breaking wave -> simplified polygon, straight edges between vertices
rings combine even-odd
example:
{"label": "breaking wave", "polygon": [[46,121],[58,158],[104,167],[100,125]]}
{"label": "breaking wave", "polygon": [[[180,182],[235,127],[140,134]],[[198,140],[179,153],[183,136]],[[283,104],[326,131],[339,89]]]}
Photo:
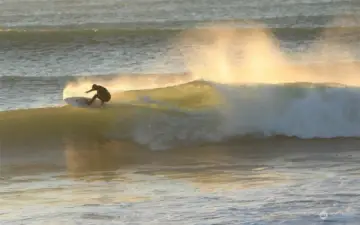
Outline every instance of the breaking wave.
{"label": "breaking wave", "polygon": [[283,84],[268,84],[228,85],[202,81],[195,81],[175,86],[148,90],[127,91],[120,93],[122,101],[115,101],[106,108],[102,109],[83,109],[66,106],[51,108],[20,110],[1,112],[0,127],[1,140],[2,146],[9,146],[21,143],[59,141],[66,139],[77,140],[120,140],[132,142],[155,150],[201,144],[223,142],[232,139],[254,138],[293,137],[302,139],[337,138],[343,137],[354,138],[360,137],[360,107],[358,103],[360,99],[360,89],[341,85],[301,83]]}

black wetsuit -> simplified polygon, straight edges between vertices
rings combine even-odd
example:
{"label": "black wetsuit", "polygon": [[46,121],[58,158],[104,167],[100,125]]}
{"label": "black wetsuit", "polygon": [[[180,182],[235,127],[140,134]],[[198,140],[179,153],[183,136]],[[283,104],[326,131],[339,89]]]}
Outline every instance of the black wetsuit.
{"label": "black wetsuit", "polygon": [[97,85],[95,89],[92,89],[97,91],[97,92],[89,102],[89,105],[92,104],[93,101],[97,98],[101,100],[101,104],[105,104],[103,103],[106,102],[110,101],[111,97],[111,95],[107,89],[101,86]]}

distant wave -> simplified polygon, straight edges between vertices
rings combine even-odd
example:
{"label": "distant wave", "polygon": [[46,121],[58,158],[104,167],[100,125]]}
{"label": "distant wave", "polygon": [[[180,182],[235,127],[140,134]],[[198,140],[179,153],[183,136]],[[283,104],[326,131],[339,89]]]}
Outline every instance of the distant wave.
{"label": "distant wave", "polygon": [[[196,28],[201,29],[205,29],[202,25],[211,25],[211,22],[182,21],[180,22],[154,23],[126,23],[116,24],[112,23],[106,24],[91,24],[52,26],[36,26],[14,27],[6,27],[0,28],[0,40],[2,44],[17,43],[30,44],[34,42],[39,43],[58,43],[75,42],[80,41],[84,44],[93,42],[95,43],[100,40],[106,39],[111,42],[116,40],[121,41],[123,37],[135,37],[162,36],[173,35],[188,29]],[[356,25],[338,26],[332,26],[320,25],[325,23],[318,24],[304,24],[298,23],[281,25],[277,24],[271,25],[270,23],[263,27],[270,30],[281,38],[303,39],[315,37],[325,30],[331,31],[332,30],[343,33],[360,33],[360,27]],[[240,31],[245,31],[254,29],[253,25],[248,25],[246,21],[234,20],[236,21],[216,21],[216,24],[231,24],[234,28]],[[280,20],[282,18],[275,18]]]}
{"label": "distant wave", "polygon": [[99,110],[80,109],[67,106],[51,108],[20,110],[0,112],[0,134],[3,146],[9,146],[31,140],[32,142],[57,140],[65,138],[74,140],[81,139],[90,141],[103,139],[110,140],[125,140],[154,149],[165,149],[191,145],[222,142],[232,140],[275,138],[323,139],[336,138],[360,138],[360,103],[360,89],[338,85],[301,83],[274,85],[244,85],[236,86],[222,85],[201,81],[196,81],[176,86],[151,90],[138,90],[121,93],[121,100],[115,100],[107,109]]}
{"label": "distant wave", "polygon": [[340,25],[330,23],[339,16],[342,20],[346,20],[346,23],[342,22],[341,27],[358,27],[357,20],[358,14],[347,13],[343,15],[334,15],[330,14],[312,15],[280,16],[256,16],[253,18],[246,18],[242,19],[238,18],[229,19],[207,20],[169,20],[158,22],[144,21],[130,22],[104,22],[94,23],[90,22],[86,23],[62,24],[36,25],[26,25],[6,26],[0,27],[0,31],[44,31],[42,32],[51,31],[63,31],[86,30],[92,31],[101,30],[119,30],[127,31],[135,30],[144,31],[159,30],[157,31],[179,30],[193,28],[199,26],[210,25],[214,23],[218,24],[233,25],[242,28],[252,28],[256,23],[256,26],[265,26],[269,28],[306,28],[313,29],[329,27],[336,27]]}
{"label": "distant wave", "polygon": [[[200,25],[193,27],[180,27],[155,26],[139,26],[135,24],[133,25],[123,26],[123,24],[86,24],[88,25],[76,26],[43,26],[25,27],[3,28],[0,29],[0,36],[13,35],[25,35],[44,34],[42,35],[51,34],[55,35],[62,34],[84,35],[95,34],[109,35],[119,34],[123,35],[146,34],[154,34],[172,32],[177,32],[193,28],[202,29],[206,29],[206,26],[204,27]],[[267,26],[257,26],[262,28],[271,30],[274,32],[287,32],[291,31],[300,33],[307,32],[312,32],[325,30],[360,31],[360,26],[297,26],[295,24],[292,26],[273,26],[275,27]],[[253,29],[258,27],[238,25],[232,24],[235,30],[244,31]],[[216,22],[216,24],[221,24],[221,22]],[[203,24],[207,26],[212,24]]]}
{"label": "distant wave", "polygon": [[[67,75],[61,76],[49,75],[51,76],[10,76],[6,75],[0,76],[0,81],[5,87],[7,83],[22,82],[26,82],[33,83],[35,86],[37,83],[36,81],[43,83],[54,81],[72,81],[81,78],[87,79],[88,78],[100,80],[107,80],[122,77],[136,80],[136,79],[140,78],[145,79],[152,78],[155,76],[163,79],[166,77],[173,79],[180,78],[184,76],[190,76],[189,72],[185,72],[177,73],[172,73],[115,73],[103,73],[99,74],[95,73],[88,74],[84,73],[80,74],[75,74],[71,76]],[[292,66],[296,69],[312,69],[315,71],[319,70],[320,71],[324,68],[332,67],[338,70],[344,70],[350,67],[360,67],[360,61],[356,60],[350,61],[335,61],[330,63],[314,62],[294,62]]]}

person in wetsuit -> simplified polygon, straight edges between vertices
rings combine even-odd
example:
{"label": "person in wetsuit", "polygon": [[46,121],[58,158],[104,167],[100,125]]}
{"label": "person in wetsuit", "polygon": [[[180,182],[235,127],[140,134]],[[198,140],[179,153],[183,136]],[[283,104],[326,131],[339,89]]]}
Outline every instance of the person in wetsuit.
{"label": "person in wetsuit", "polygon": [[92,89],[88,91],[85,92],[88,93],[92,91],[97,91],[97,94],[94,95],[92,99],[88,102],[88,105],[91,105],[95,100],[97,98],[101,101],[101,105],[102,105],[106,102],[110,101],[111,97],[111,95],[107,89],[106,88],[99,85],[93,84],[92,87]]}

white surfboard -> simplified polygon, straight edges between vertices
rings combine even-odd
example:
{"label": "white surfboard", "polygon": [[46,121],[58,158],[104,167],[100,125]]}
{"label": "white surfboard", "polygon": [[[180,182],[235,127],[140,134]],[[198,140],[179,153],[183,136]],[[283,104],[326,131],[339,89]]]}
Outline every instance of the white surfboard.
{"label": "white surfboard", "polygon": [[76,107],[85,108],[101,108],[101,102],[97,100],[96,100],[90,105],[88,105],[88,100],[89,102],[90,98],[84,97],[68,97],[70,98],[65,98],[64,101],[68,104]]}

